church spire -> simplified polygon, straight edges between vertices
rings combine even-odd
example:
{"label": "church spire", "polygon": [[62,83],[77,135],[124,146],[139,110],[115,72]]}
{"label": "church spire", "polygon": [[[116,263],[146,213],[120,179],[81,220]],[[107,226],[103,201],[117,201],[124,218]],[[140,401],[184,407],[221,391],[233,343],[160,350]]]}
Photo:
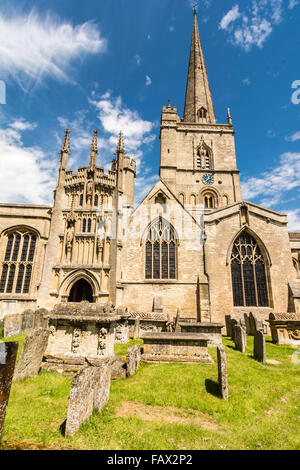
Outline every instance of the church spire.
{"label": "church spire", "polygon": [[215,114],[211,94],[204,57],[200,39],[197,19],[196,8],[194,11],[194,18],[190,57],[187,82],[184,115],[183,121],[187,122],[206,123],[216,123]]}
{"label": "church spire", "polygon": [[89,164],[90,168],[94,168],[96,167],[98,152],[98,142],[97,140],[98,130],[96,129],[95,128],[93,138],[90,150],[90,160]]}

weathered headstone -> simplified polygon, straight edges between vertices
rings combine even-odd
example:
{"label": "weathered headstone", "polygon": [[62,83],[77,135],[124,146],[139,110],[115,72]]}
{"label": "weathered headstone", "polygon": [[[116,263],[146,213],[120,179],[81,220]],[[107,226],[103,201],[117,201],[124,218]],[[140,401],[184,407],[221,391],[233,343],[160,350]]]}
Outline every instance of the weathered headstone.
{"label": "weathered headstone", "polygon": [[111,378],[112,380],[117,379],[122,379],[126,378],[126,361],[119,356],[116,356],[112,362],[111,367]]}
{"label": "weathered headstone", "polygon": [[262,331],[259,330],[255,332],[254,337],[254,357],[257,361],[262,362],[266,362],[266,352],[265,337]]}
{"label": "weathered headstone", "polygon": [[111,381],[111,368],[109,364],[107,364],[100,367],[88,367],[83,369],[73,378],[70,390],[67,415],[65,431],[65,434],[71,436],[75,434],[79,429],[82,423],[86,421],[91,415],[94,409],[100,411],[107,402],[109,398],[110,385]]}
{"label": "weathered headstone", "polygon": [[153,307],[153,311],[159,313],[163,313],[163,297],[161,296],[154,296]]}
{"label": "weathered headstone", "polygon": [[42,362],[43,356],[46,350],[49,336],[50,332],[48,330],[40,328],[39,329],[32,331],[25,339],[21,354],[15,371],[14,380],[20,380],[25,378],[31,376],[38,374]]}
{"label": "weathered headstone", "polygon": [[136,344],[127,350],[126,356],[127,370],[127,376],[129,377],[135,374],[136,371],[140,364],[141,358],[141,348],[139,344]]}
{"label": "weathered headstone", "polygon": [[18,342],[0,342],[0,438],[2,433],[3,428],[6,414],[6,410],[9,398],[11,386],[13,378],[14,370],[17,356],[18,346]]}
{"label": "weathered headstone", "polygon": [[140,337],[140,318],[136,318],[134,323],[134,327],[133,338],[135,339]]}
{"label": "weathered headstone", "polygon": [[228,400],[229,396],[228,389],[228,384],[227,367],[225,349],[224,345],[220,345],[217,347],[218,367],[218,381],[220,394],[223,399]]}
{"label": "weathered headstone", "polygon": [[226,336],[231,337],[231,315],[225,315],[226,334]]}
{"label": "weathered headstone", "polygon": [[115,343],[118,344],[126,344],[128,341],[129,330],[128,323],[127,319],[123,319],[117,322],[116,321],[115,336]]}
{"label": "weathered headstone", "polygon": [[246,332],[246,323],[244,318],[242,316],[239,320],[239,324],[244,331]]}
{"label": "weathered headstone", "polygon": [[246,328],[246,332],[249,336],[250,334],[250,328],[249,315],[246,313],[244,313],[244,317]]}
{"label": "weathered headstone", "polygon": [[4,337],[7,338],[14,336],[18,336],[21,333],[22,329],[22,315],[20,314],[12,314],[10,315],[6,315],[4,319]]}
{"label": "weathered headstone", "polygon": [[249,314],[249,322],[250,332],[249,334],[253,336],[255,334],[256,328],[255,316],[254,316],[251,311]]}
{"label": "weathered headstone", "polygon": [[25,310],[22,315],[22,319],[21,330],[22,333],[27,332],[33,329],[34,327],[34,312],[31,310]]}
{"label": "weathered headstone", "polygon": [[238,321],[235,319],[231,319],[231,337],[234,342],[235,338],[234,340],[235,329],[235,326],[238,325]]}
{"label": "weathered headstone", "polygon": [[239,325],[235,325],[234,338],[235,345],[235,349],[243,353],[245,352],[246,344],[246,333],[244,329]]}

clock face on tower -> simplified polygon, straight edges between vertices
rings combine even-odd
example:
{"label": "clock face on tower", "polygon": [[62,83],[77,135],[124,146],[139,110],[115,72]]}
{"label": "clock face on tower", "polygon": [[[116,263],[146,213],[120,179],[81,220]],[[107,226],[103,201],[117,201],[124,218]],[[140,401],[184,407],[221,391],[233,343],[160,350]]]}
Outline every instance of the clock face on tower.
{"label": "clock face on tower", "polygon": [[206,185],[212,185],[214,182],[214,175],[212,174],[204,174],[202,178],[202,182]]}

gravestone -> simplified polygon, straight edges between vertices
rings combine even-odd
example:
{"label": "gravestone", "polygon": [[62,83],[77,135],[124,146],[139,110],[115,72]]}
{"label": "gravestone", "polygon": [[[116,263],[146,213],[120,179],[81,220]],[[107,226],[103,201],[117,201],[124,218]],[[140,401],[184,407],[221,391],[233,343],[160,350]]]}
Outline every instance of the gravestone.
{"label": "gravestone", "polygon": [[235,331],[235,326],[238,325],[238,321],[235,319],[231,319],[231,337],[233,341],[235,341],[234,337]]}
{"label": "gravestone", "polygon": [[136,318],[134,323],[134,327],[133,338],[135,339],[140,337],[140,318]]}
{"label": "gravestone", "polygon": [[82,423],[86,421],[91,415],[94,409],[101,410],[107,402],[109,398],[110,385],[111,381],[111,369],[110,364],[106,364],[100,367],[87,367],[83,369],[73,378],[70,390],[65,431],[65,434],[71,436],[75,434],[79,429]]}
{"label": "gravestone", "polygon": [[4,319],[4,337],[6,338],[14,336],[19,336],[17,335],[21,334],[22,328],[22,315],[20,314],[14,314],[10,315],[6,315]]}
{"label": "gravestone", "polygon": [[240,318],[239,323],[239,324],[244,331],[246,332],[246,323],[244,318]]}
{"label": "gravestone", "polygon": [[254,337],[254,357],[257,361],[262,362],[266,362],[266,352],[265,337],[262,331],[259,330],[255,332]]}
{"label": "gravestone", "polygon": [[235,325],[234,335],[235,349],[243,353],[245,352],[246,344],[246,333],[244,329],[240,326],[239,325]]}
{"label": "gravestone", "polygon": [[231,315],[226,315],[225,318],[226,332],[226,336],[231,337]]}
{"label": "gravestone", "polygon": [[31,310],[25,310],[22,315],[21,332],[27,332],[33,329],[34,329],[34,312]]}
{"label": "gravestone", "polygon": [[256,324],[255,317],[252,313],[251,311],[249,314],[249,326],[250,332],[249,334],[253,336],[255,334],[256,328]]}
{"label": "gravestone", "polygon": [[9,398],[11,386],[13,378],[14,370],[17,356],[18,346],[18,342],[0,342],[0,439],[3,430],[6,413],[7,406]]}
{"label": "gravestone", "polygon": [[154,296],[153,307],[153,312],[162,313],[163,313],[163,297],[161,296]]}
{"label": "gravestone", "polygon": [[27,377],[33,376],[38,374],[42,362],[43,356],[46,350],[48,342],[49,334],[50,334],[49,330],[39,328],[29,333],[25,339],[21,354],[15,371],[14,380],[21,380]]}
{"label": "gravestone", "polygon": [[136,371],[140,364],[141,360],[141,348],[139,344],[137,344],[132,347],[128,349],[126,354],[127,372],[127,376],[129,377],[135,374]]}
{"label": "gravestone", "polygon": [[220,394],[223,399],[228,400],[229,396],[228,391],[228,382],[227,367],[225,349],[224,345],[220,345],[217,347],[218,367],[218,381]]}
{"label": "gravestone", "polygon": [[250,334],[250,326],[249,317],[247,313],[244,313],[244,317],[246,328],[246,332],[249,336]]}

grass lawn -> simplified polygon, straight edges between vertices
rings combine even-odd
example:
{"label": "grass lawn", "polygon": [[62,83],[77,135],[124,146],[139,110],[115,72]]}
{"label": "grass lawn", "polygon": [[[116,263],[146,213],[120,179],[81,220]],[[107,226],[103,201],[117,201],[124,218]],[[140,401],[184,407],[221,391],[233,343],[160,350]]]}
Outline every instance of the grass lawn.
{"label": "grass lawn", "polygon": [[[74,437],[64,438],[59,429],[66,417],[71,378],[43,371],[38,376],[13,383],[2,440],[2,449],[9,448],[35,449],[42,448],[71,449],[148,450],[207,449],[300,449],[300,411],[299,407],[300,389],[299,365],[292,363],[291,356],[295,350],[285,346],[276,346],[267,340],[267,357],[281,363],[271,365],[258,363],[251,357],[253,349],[253,338],[249,336],[246,355],[234,350],[232,341],[228,338],[223,339],[226,349],[228,368],[230,400],[226,402],[218,397],[216,349],[209,349],[215,364],[192,365],[178,364],[142,364],[134,377],[111,382],[110,400],[101,413],[95,412]],[[125,355],[127,348],[136,342],[132,341],[127,345],[116,345],[116,354]]]}

